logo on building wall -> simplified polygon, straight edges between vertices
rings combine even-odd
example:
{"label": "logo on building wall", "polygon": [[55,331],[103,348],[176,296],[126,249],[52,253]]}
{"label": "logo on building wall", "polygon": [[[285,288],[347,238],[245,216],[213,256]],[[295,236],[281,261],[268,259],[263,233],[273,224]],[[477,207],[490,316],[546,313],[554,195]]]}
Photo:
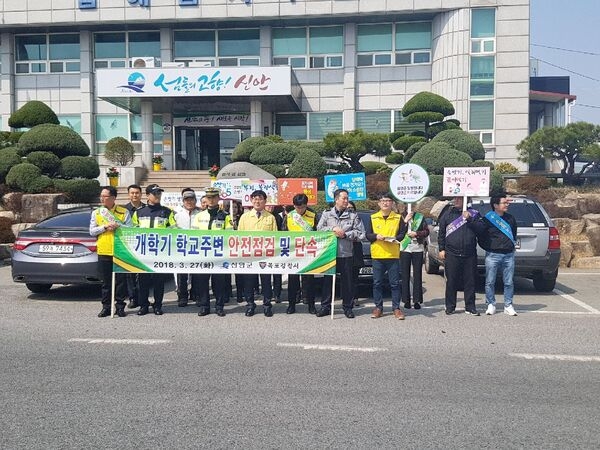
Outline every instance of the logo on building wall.
{"label": "logo on building wall", "polygon": [[140,93],[144,92],[143,90],[146,81],[144,76],[138,72],[131,73],[128,78],[128,82],[127,85],[122,85],[118,87],[128,89]]}

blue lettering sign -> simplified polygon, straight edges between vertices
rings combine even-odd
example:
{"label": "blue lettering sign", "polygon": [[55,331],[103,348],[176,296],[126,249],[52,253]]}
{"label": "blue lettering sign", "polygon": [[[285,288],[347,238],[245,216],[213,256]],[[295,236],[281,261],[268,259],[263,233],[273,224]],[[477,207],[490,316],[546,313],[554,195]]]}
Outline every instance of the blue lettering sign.
{"label": "blue lettering sign", "polygon": [[179,0],[179,6],[194,6],[198,5],[198,0]]}
{"label": "blue lettering sign", "polygon": [[79,8],[82,9],[95,9],[97,6],[97,1],[95,0],[79,0]]}

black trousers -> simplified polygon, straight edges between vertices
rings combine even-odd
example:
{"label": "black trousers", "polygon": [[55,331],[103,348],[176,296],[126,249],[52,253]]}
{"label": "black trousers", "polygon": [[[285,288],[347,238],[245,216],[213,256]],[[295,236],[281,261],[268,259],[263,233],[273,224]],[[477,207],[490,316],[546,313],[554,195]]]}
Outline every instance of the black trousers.
{"label": "black trousers", "polygon": [[[354,287],[353,286],[353,257],[338,257],[336,260],[336,270],[340,277],[340,281],[342,302],[344,310],[351,310],[353,306]],[[331,308],[332,299],[331,295],[333,280],[333,276],[325,276],[322,286],[322,296],[321,307],[327,309]]]}
{"label": "black trousers", "polygon": [[[104,308],[111,308],[112,296],[112,280],[113,258],[112,256],[98,255],[98,263],[100,279],[102,280],[101,293],[101,300]],[[122,309],[125,305],[125,300],[127,297],[127,292],[126,275],[122,273],[115,273],[115,300],[117,309]]]}
{"label": "black trousers", "polygon": [[139,281],[139,306],[143,307],[145,306],[149,306],[149,293],[151,287],[153,289],[154,305],[154,309],[160,309],[162,305],[166,280],[172,277],[172,274],[154,273],[139,274],[138,283]]}
{"label": "black trousers", "polygon": [[[187,302],[188,300],[195,301],[199,301],[200,297],[200,292],[202,284],[199,281],[200,274],[177,274],[177,291],[178,301],[183,301]],[[191,287],[188,291],[188,277],[192,278],[191,279]]]}
{"label": "black trousers", "polygon": [[298,294],[300,290],[300,283],[302,280],[302,291],[306,298],[309,305],[314,305],[315,301],[314,276],[310,275],[288,275],[288,301],[290,305],[296,304],[298,298]]}
{"label": "black trousers", "polygon": [[401,283],[402,303],[410,303],[411,299],[410,285],[411,269],[412,264],[413,280],[412,300],[416,303],[423,303],[422,269],[424,256],[423,252],[407,252],[403,251],[400,256],[401,276]]}
{"label": "black trousers", "polygon": [[133,300],[135,304],[138,304],[139,293],[138,282],[138,274],[134,273],[130,273],[125,275],[126,279],[127,289],[127,294],[129,299]]}
{"label": "black trousers", "polygon": [[215,310],[223,310],[225,302],[229,299],[229,288],[231,279],[229,274],[197,274],[199,289],[199,296],[198,298],[199,306],[204,309],[210,309],[210,304],[209,281],[212,277],[212,289],[215,296]]}
{"label": "black trousers", "polygon": [[465,309],[475,309],[475,284],[477,265],[477,255],[465,257],[457,256],[446,251],[446,258],[444,264],[444,269],[446,278],[445,299],[445,303],[446,309],[453,311],[456,307],[457,297],[457,290],[464,290]]}
{"label": "black trousers", "polygon": [[[244,297],[249,307],[255,306],[254,294],[257,287],[258,280],[258,276],[254,274],[250,274],[246,275],[243,275]],[[270,306],[273,295],[271,280],[271,274],[259,274],[263,298],[263,305]]]}

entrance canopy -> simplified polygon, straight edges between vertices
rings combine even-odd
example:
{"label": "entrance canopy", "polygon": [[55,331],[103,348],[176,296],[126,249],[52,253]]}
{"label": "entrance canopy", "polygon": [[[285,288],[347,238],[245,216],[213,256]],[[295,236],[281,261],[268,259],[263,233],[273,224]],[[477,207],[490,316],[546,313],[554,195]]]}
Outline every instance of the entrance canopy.
{"label": "entrance canopy", "polygon": [[299,111],[301,103],[301,90],[291,68],[287,66],[275,67],[266,67],[244,66],[245,67],[156,68],[100,69],[96,71],[97,94],[99,98],[137,114],[141,113],[141,101],[148,101],[152,103],[152,112],[182,114],[204,110],[236,112],[248,112],[252,101],[261,101],[263,111]]}

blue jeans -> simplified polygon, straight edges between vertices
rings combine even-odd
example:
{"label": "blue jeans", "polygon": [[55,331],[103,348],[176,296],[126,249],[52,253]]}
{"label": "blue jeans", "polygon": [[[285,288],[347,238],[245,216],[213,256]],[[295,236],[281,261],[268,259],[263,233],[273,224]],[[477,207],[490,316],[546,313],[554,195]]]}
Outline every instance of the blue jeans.
{"label": "blue jeans", "polygon": [[514,276],[515,252],[504,254],[500,253],[486,252],[485,262],[486,270],[485,291],[486,303],[495,306],[496,302],[495,297],[495,285],[498,269],[502,270],[502,276],[504,291],[504,307],[512,305],[514,290],[513,280]]}
{"label": "blue jeans", "polygon": [[373,273],[373,294],[375,307],[383,311],[383,284],[384,276],[387,270],[392,298],[392,309],[400,309],[400,269],[399,258],[394,259],[372,259]]}

